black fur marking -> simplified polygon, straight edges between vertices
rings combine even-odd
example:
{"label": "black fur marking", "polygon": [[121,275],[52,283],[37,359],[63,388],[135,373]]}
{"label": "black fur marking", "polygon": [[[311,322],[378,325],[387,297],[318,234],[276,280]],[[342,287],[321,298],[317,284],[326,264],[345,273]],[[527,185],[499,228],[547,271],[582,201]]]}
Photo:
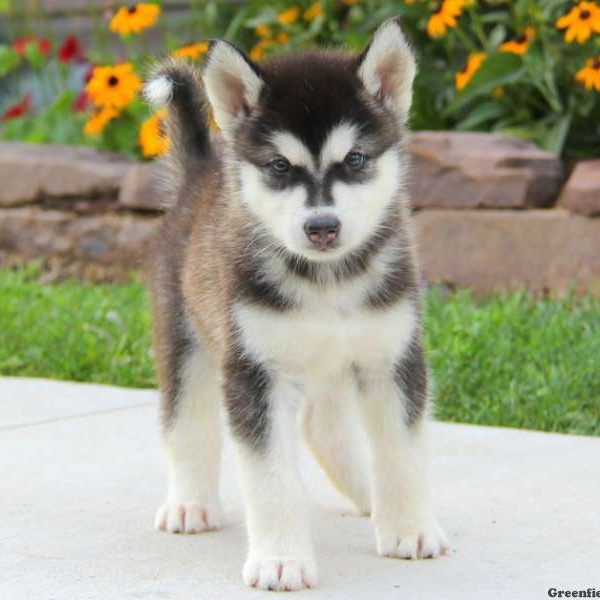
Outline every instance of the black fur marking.
{"label": "black fur marking", "polygon": [[312,190],[315,186],[313,178],[305,168],[298,166],[292,166],[287,174],[277,175],[272,173],[268,166],[261,166],[263,170],[264,183],[271,189],[275,191],[280,191],[288,188],[292,188],[301,185],[306,186],[308,190]]}
{"label": "black fur marking", "polygon": [[265,265],[265,259],[270,257],[273,253],[265,253],[264,248],[275,244],[269,235],[255,223],[255,228],[251,233],[249,241],[245,247],[243,255],[239,256],[234,267],[235,271],[235,294],[237,298],[243,301],[279,312],[283,312],[294,308],[294,301],[282,292],[276,282],[270,281],[268,277],[268,270]]}
{"label": "black fur marking", "polygon": [[175,128],[176,132],[172,137],[178,146],[177,151],[183,161],[188,161],[194,158],[205,160],[211,155],[210,136],[206,111],[206,102],[202,86],[196,73],[191,66],[182,61],[167,61],[164,65],[154,76],[161,75],[166,77],[172,85],[172,95],[169,101],[169,128]]}
{"label": "black fur marking", "polygon": [[183,374],[187,357],[191,354],[197,342],[182,322],[182,318],[176,311],[172,318],[172,327],[170,333],[163,339],[167,349],[166,365],[169,373],[168,380],[163,383],[163,392],[161,400],[163,424],[168,428],[176,418],[180,393],[184,383]]}
{"label": "black fur marking", "polygon": [[165,322],[161,335],[165,366],[163,370],[163,381],[161,381],[161,409],[163,424],[166,428],[171,426],[177,416],[178,404],[182,386],[184,385],[183,376],[186,361],[190,355],[198,347],[199,342],[192,329],[191,322],[181,299],[181,292],[178,279],[179,269],[176,260],[171,256],[164,256],[165,263],[162,269],[163,280],[158,284],[164,286],[163,291],[168,290],[166,306],[160,308]]}
{"label": "black fur marking", "polygon": [[334,127],[342,123],[354,124],[358,129],[361,140],[369,140],[369,156],[378,156],[398,140],[400,133],[397,117],[376,101],[366,92],[357,74],[358,65],[355,57],[342,53],[335,52],[314,51],[294,54],[282,54],[267,61],[261,65],[260,72],[264,82],[257,109],[236,132],[236,150],[240,157],[256,164],[259,156],[267,160],[266,152],[272,153],[270,138],[274,131],[286,131],[297,137],[309,150],[317,163],[324,142]]}
{"label": "black fur marking", "polygon": [[233,434],[257,451],[264,451],[267,444],[270,426],[270,413],[269,394],[272,386],[270,376],[264,367],[260,364],[243,355],[239,348],[236,348],[227,361],[225,367],[225,381],[224,385],[225,401],[229,421]]}
{"label": "black fur marking", "polygon": [[395,263],[388,269],[379,285],[367,295],[366,305],[370,308],[379,309],[383,309],[393,305],[406,296],[416,292],[416,288],[417,284],[411,257],[405,252],[399,250]]}
{"label": "black fur marking", "polygon": [[395,381],[402,392],[406,402],[406,413],[407,425],[412,426],[423,416],[427,402],[427,367],[421,341],[420,336],[417,332],[413,337],[404,355],[395,366]]}
{"label": "black fur marking", "polygon": [[275,283],[268,281],[264,275],[255,271],[239,279],[236,284],[238,297],[242,300],[269,309],[279,312],[284,312],[293,308],[294,304],[292,300],[283,294]]}

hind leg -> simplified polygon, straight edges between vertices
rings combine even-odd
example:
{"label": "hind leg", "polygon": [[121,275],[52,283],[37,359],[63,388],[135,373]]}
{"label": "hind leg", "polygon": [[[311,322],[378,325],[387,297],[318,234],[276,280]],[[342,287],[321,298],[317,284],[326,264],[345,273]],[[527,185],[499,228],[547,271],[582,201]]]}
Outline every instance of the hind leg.
{"label": "hind leg", "polygon": [[305,440],[317,460],[336,489],[351,500],[362,515],[370,514],[370,495],[368,471],[368,450],[362,429],[356,402],[356,387],[354,381],[348,377],[329,383],[311,395],[302,416],[302,427]]}
{"label": "hind leg", "polygon": [[[195,533],[218,528],[221,520],[221,513],[218,497],[218,482],[220,466],[221,436],[220,407],[221,391],[216,368],[209,352],[191,337],[171,340],[171,354],[162,357],[163,440],[168,470],[168,491],[166,501],[158,510],[155,521],[155,528],[175,533]],[[175,336],[177,329],[170,334]]]}

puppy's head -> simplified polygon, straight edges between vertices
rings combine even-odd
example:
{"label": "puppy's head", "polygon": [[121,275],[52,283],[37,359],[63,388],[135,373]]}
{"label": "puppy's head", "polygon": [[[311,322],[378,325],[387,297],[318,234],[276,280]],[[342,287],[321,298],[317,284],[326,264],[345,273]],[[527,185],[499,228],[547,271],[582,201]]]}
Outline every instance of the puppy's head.
{"label": "puppy's head", "polygon": [[310,260],[325,261],[339,258],[361,246],[385,223],[386,214],[403,183],[404,175],[401,140],[403,125],[410,108],[415,65],[414,57],[397,22],[392,20],[385,23],[378,29],[367,49],[360,55],[327,51],[317,51],[283,55],[258,65],[229,43],[220,40],[213,43],[204,75],[205,86],[217,122],[229,144],[241,199],[268,233],[289,251]]}

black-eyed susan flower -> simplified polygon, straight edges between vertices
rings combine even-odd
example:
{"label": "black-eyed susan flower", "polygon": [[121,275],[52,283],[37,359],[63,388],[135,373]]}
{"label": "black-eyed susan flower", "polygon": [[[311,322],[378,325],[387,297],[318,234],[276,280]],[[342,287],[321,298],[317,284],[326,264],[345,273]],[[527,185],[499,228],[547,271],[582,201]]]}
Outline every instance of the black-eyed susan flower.
{"label": "black-eyed susan flower", "polygon": [[170,142],[167,136],[164,123],[167,115],[166,110],[162,110],[155,113],[141,124],[138,142],[143,156],[148,158],[160,156],[169,150]]}
{"label": "black-eyed susan flower", "polygon": [[172,52],[172,56],[176,58],[187,58],[195,60],[207,53],[210,45],[206,42],[198,42],[196,43],[188,44],[177,49]]}
{"label": "black-eyed susan flower", "polygon": [[300,15],[300,10],[297,6],[293,6],[288,9],[279,13],[277,18],[278,18],[279,23],[283,25],[295,23],[299,19]]}
{"label": "black-eyed susan flower", "polygon": [[84,133],[88,135],[98,135],[104,131],[109,122],[116,118],[120,114],[117,110],[111,107],[105,107],[98,110],[86,123],[84,127]]}
{"label": "black-eyed susan flower", "polygon": [[275,39],[279,44],[284,45],[289,43],[291,38],[290,39],[290,35],[287,32],[283,32],[283,31],[278,33]]}
{"label": "black-eyed susan flower", "polygon": [[272,30],[268,25],[264,24],[261,24],[256,27],[254,32],[257,37],[263,39],[268,39],[272,38],[273,35]]}
{"label": "black-eyed susan flower", "polygon": [[120,35],[136,34],[155,25],[160,14],[160,8],[157,4],[151,3],[138,3],[128,7],[121,7],[112,18],[109,25],[110,30]]}
{"label": "black-eyed susan flower", "polygon": [[598,92],[600,92],[600,54],[594,58],[587,60],[585,66],[576,73],[575,79],[583,85],[588,91],[594,89]]}
{"label": "black-eyed susan flower", "polygon": [[442,0],[439,5],[437,11],[432,14],[429,19],[427,25],[427,33],[432,38],[438,38],[444,36],[448,28],[452,28],[456,26],[458,17],[462,14],[463,0]]}
{"label": "black-eyed susan flower", "polygon": [[305,11],[303,17],[305,21],[309,22],[314,20],[319,16],[323,15],[323,6],[321,2],[315,2]]}
{"label": "black-eyed susan flower", "polygon": [[100,107],[109,107],[120,110],[129,105],[134,99],[142,84],[140,79],[135,73],[133,69],[133,65],[129,63],[124,63],[114,66],[94,67],[91,77],[86,86],[86,91],[93,104]]}
{"label": "black-eyed susan flower", "polygon": [[585,43],[593,33],[600,33],[600,8],[593,2],[582,1],[571,9],[568,13],[563,16],[556,21],[556,27],[559,29],[565,29],[565,42],[570,43],[576,40],[580,44]]}
{"label": "black-eyed susan flower", "polygon": [[461,91],[466,87],[485,60],[487,55],[483,52],[478,53],[474,53],[470,55],[464,68],[455,74],[455,85],[457,90]]}
{"label": "black-eyed susan flower", "polygon": [[528,27],[514,38],[500,45],[500,50],[503,52],[511,53],[519,55],[525,54],[528,50],[532,41],[535,37],[536,33],[534,27]]}

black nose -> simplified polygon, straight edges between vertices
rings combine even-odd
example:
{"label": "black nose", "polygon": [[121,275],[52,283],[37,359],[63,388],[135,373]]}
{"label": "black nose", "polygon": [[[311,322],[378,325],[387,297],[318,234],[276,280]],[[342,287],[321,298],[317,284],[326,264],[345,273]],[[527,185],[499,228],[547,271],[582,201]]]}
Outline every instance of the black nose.
{"label": "black nose", "polygon": [[304,225],[304,229],[307,236],[310,241],[321,250],[325,250],[333,246],[338,236],[341,225],[337,217],[330,215],[322,215],[309,218]]}

